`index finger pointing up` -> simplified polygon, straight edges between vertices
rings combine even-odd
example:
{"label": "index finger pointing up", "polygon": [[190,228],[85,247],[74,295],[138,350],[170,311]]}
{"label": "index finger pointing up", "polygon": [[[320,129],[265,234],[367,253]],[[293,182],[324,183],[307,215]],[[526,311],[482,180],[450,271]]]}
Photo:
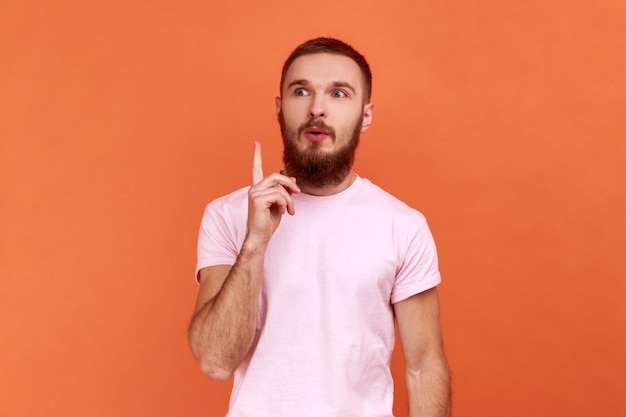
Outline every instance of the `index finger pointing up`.
{"label": "index finger pointing up", "polygon": [[258,183],[264,178],[262,166],[261,147],[259,142],[255,140],[254,146],[252,168],[252,185],[256,185]]}

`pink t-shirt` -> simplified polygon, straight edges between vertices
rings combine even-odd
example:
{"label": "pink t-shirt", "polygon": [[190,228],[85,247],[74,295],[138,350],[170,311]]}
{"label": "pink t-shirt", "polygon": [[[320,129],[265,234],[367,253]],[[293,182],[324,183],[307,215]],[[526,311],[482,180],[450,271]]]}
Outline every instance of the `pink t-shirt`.
{"label": "pink t-shirt", "polygon": [[[424,216],[365,179],[358,177],[348,189],[336,195],[321,197],[302,194],[293,195],[296,215],[284,215],[267,249],[257,322],[257,337],[249,354],[235,372],[228,417],[350,417],[392,417],[393,391],[390,361],[395,342],[393,304],[439,284],[440,278],[434,242]],[[205,211],[199,235],[197,272],[204,267],[221,264],[233,265],[245,237],[247,213],[247,187],[209,203]]]}

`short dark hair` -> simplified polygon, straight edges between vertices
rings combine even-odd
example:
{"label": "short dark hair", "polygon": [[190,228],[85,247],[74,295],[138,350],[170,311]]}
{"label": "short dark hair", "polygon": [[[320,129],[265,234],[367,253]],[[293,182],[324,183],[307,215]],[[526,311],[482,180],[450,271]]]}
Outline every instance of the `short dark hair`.
{"label": "short dark hair", "polygon": [[287,72],[294,60],[302,56],[320,53],[326,53],[346,56],[354,61],[360,67],[364,80],[364,97],[367,103],[370,100],[372,88],[372,74],[369,65],[363,55],[358,52],[351,46],[344,42],[337,39],[324,37],[319,37],[307,41],[296,47],[283,64],[280,83],[280,89],[281,95],[284,81]]}

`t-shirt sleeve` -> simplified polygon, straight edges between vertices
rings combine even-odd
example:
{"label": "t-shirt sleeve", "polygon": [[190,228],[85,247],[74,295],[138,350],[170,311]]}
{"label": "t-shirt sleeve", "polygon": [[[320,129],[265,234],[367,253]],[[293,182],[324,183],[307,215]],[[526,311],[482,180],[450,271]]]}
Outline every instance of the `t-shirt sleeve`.
{"label": "t-shirt sleeve", "polygon": [[404,254],[403,260],[397,273],[391,295],[391,303],[393,304],[406,299],[414,295],[427,290],[436,286],[441,282],[441,278],[438,266],[438,259],[437,252],[434,240],[430,230],[425,220],[421,224],[415,231]]}
{"label": "t-shirt sleeve", "polygon": [[233,265],[238,255],[238,248],[236,242],[236,234],[233,229],[234,220],[227,218],[228,214],[223,210],[221,210],[219,201],[208,204],[205,209],[200,228],[198,237],[197,250],[196,279],[197,281],[200,269],[210,266],[219,265]]}

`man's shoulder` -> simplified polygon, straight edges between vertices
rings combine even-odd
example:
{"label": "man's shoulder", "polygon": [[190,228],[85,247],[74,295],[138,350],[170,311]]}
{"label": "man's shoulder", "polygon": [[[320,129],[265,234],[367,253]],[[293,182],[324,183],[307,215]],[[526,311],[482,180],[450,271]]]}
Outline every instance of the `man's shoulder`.
{"label": "man's shoulder", "polygon": [[243,187],[223,196],[216,198],[207,204],[205,208],[205,215],[211,215],[209,214],[233,218],[246,213],[249,186]]}
{"label": "man's shoulder", "polygon": [[220,196],[209,202],[207,206],[218,206],[231,205],[231,204],[243,201],[247,201],[248,191],[250,187],[246,186],[238,189],[225,195]]}
{"label": "man's shoulder", "polygon": [[367,179],[363,177],[362,198],[366,201],[379,207],[383,212],[387,212],[396,216],[408,217],[414,221],[415,219],[426,220],[423,214],[415,208],[410,206],[399,198]]}

